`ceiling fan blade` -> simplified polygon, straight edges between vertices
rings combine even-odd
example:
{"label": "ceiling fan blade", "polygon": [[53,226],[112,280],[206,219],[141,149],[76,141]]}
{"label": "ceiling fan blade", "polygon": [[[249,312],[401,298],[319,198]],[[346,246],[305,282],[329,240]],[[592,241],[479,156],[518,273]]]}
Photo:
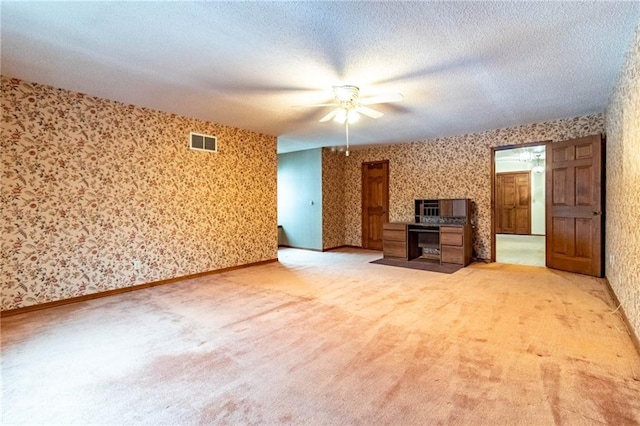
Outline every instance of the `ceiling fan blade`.
{"label": "ceiling fan blade", "polygon": [[363,105],[368,105],[380,103],[384,103],[397,102],[403,100],[403,95],[399,93],[390,94],[375,96],[364,98],[360,98],[360,103]]}
{"label": "ceiling fan blade", "polygon": [[336,104],[334,101],[333,103],[329,103],[313,104],[298,105],[294,105],[291,107],[298,108],[317,107],[332,106],[336,106]]}
{"label": "ceiling fan blade", "polygon": [[360,105],[355,108],[355,112],[356,111],[371,118],[379,118],[383,116],[384,114],[371,108]]}
{"label": "ceiling fan blade", "polygon": [[335,116],[339,110],[339,108],[336,108],[331,111],[319,120],[319,122],[326,122],[330,120],[335,117]]}

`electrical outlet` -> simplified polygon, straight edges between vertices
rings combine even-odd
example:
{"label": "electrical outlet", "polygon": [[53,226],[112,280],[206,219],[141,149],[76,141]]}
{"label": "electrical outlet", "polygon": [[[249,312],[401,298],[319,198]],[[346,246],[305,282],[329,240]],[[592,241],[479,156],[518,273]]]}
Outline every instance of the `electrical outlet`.
{"label": "electrical outlet", "polygon": [[615,264],[615,256],[614,254],[610,254],[610,257],[609,262],[611,266],[614,266]]}
{"label": "electrical outlet", "polygon": [[137,271],[140,270],[141,266],[141,262],[138,260],[133,260],[132,262],[133,270]]}

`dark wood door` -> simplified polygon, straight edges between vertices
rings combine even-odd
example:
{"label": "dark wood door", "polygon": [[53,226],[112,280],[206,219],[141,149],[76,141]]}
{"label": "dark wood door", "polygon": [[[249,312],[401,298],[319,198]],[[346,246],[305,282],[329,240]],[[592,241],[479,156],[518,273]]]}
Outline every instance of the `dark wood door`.
{"label": "dark wood door", "polygon": [[382,250],[383,223],[388,222],[389,186],[389,165],[388,161],[381,161],[379,162],[370,162],[362,164],[362,247],[374,250]]}
{"label": "dark wood door", "polygon": [[496,177],[496,208],[497,214],[496,233],[511,234],[529,235],[531,228],[531,207],[530,172],[518,172],[516,173],[498,173]]}
{"label": "dark wood door", "polygon": [[546,261],[547,267],[596,276],[603,276],[603,207],[602,190],[603,144],[600,134],[578,139],[549,144],[547,148],[546,199]]}

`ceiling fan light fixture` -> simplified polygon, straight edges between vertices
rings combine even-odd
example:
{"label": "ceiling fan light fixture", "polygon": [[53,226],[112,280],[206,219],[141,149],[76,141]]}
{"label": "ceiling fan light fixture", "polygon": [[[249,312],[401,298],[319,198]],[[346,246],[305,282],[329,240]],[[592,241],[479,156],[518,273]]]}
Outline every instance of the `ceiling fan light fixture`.
{"label": "ceiling fan light fixture", "polygon": [[347,121],[350,125],[358,121],[361,115],[356,111],[352,109],[346,109],[340,108],[336,113],[334,119],[335,122],[343,124]]}

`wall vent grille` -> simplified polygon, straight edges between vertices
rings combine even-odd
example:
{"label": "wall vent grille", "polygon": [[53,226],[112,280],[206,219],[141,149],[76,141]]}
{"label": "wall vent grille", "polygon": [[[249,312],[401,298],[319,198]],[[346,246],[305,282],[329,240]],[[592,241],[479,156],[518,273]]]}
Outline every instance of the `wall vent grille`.
{"label": "wall vent grille", "polygon": [[193,132],[190,132],[189,145],[190,149],[195,150],[201,151],[212,152],[217,153],[217,138],[214,136],[201,134]]}

